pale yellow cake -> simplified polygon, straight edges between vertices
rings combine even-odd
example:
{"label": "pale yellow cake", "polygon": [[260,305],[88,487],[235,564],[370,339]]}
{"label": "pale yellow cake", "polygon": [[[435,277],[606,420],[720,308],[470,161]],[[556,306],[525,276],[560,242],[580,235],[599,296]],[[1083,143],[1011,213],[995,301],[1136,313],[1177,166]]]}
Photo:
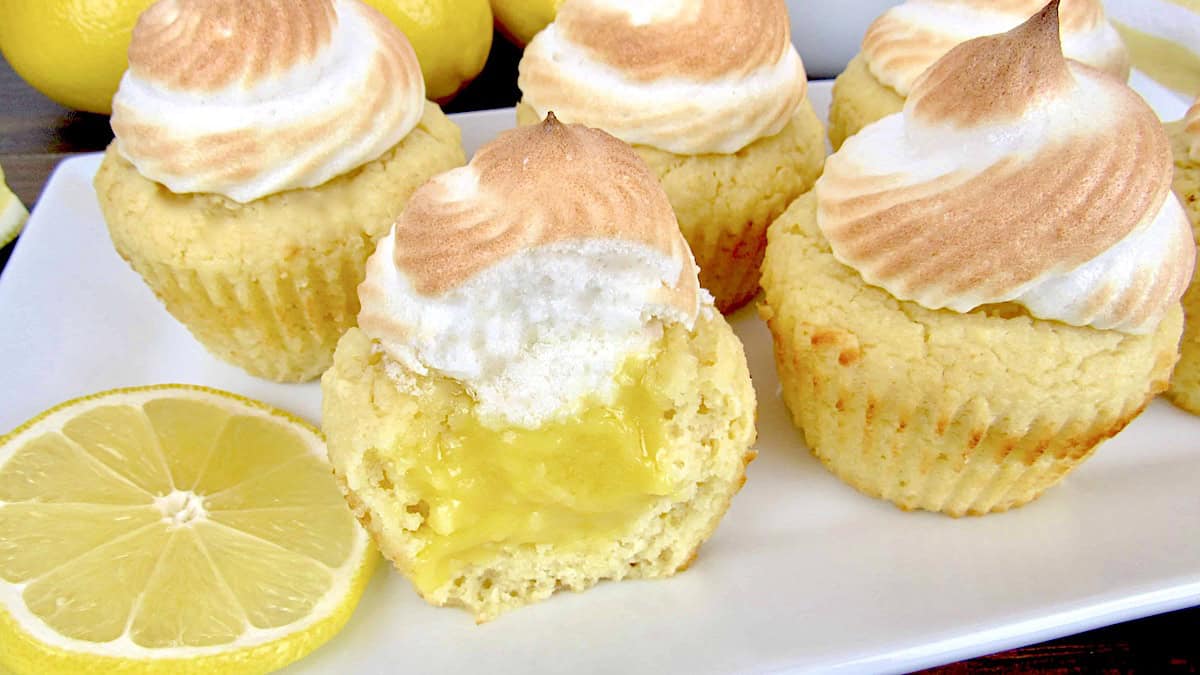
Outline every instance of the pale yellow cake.
{"label": "pale yellow cake", "polygon": [[[811,188],[820,174],[825,154],[824,130],[810,103],[806,99],[780,133],[754,142],[734,154],[681,155],[642,145],[632,146],[660,180],[700,269],[700,284],[713,295],[719,310],[728,313],[747,303],[758,292],[760,265],[765,248],[767,227],[791,201]],[[518,123],[527,125],[541,121],[534,110],[524,102],[517,107]]]}
{"label": "pale yellow cake", "polygon": [[[1178,406],[1194,414],[1200,414],[1200,286],[1194,278],[1183,298],[1185,325],[1180,347],[1181,355],[1172,377],[1166,396]],[[1175,162],[1175,171],[1173,187],[1191,221],[1196,239],[1200,243],[1200,162],[1193,159],[1189,151],[1189,143],[1194,141],[1184,135],[1184,123],[1180,121],[1166,126],[1171,137]]]}
{"label": "pale yellow cake", "polygon": [[177,194],[143,176],[111,146],[107,151],[95,180],[96,193],[116,251],[137,271],[164,305],[211,353],[257,376],[278,381],[307,381],[320,375],[329,365],[338,337],[354,323],[359,306],[356,289],[363,278],[363,265],[379,239],[403,209],[410,194],[434,174],[465,163],[459,130],[434,104],[428,102],[418,126],[381,157],[315,188],[287,190],[243,204],[216,194]]}
{"label": "pale yellow cake", "polygon": [[755,400],[741,343],[718,312],[702,312],[693,331],[673,323],[649,355],[625,364],[619,397],[609,406],[591,405],[576,417],[532,429],[486,427],[475,414],[475,403],[458,382],[444,377],[389,371],[396,368],[360,329],[352,329],[340,340],[332,366],[322,379],[324,425],[330,457],[350,505],[385,554],[431,604],[464,606],[482,622],[510,609],[546,598],[559,589],[583,590],[604,579],[667,577],[687,567],[742,485],[753,453]]}
{"label": "pale yellow cake", "polygon": [[866,494],[886,499],[905,509],[925,509],[957,516],[1002,511],[1029,502],[1091,454],[1099,443],[1116,434],[1167,386],[1182,328],[1182,311],[1172,310],[1152,335],[1134,335],[1032,318],[1017,304],[988,306],[966,313],[928,309],[865,283],[857,272],[837,261],[816,222],[816,199],[811,192],[795,202],[771,227],[763,275],[764,301],[759,310],[772,331],[783,396],[811,451],[838,477]]}

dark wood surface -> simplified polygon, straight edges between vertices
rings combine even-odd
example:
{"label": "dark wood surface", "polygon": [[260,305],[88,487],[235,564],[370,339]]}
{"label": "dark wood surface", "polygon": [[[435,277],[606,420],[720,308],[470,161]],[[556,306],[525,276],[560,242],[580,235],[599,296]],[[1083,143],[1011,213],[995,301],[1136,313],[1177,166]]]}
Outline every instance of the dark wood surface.
{"label": "dark wood surface", "polygon": [[[1035,672],[1058,673],[1197,673],[1200,668],[1200,606],[1103,628],[1031,646],[1015,649],[925,671],[944,674]],[[27,206],[35,205],[48,176],[59,161],[74,154],[103,150],[112,139],[107,117],[65,110],[25,85],[4,61],[0,59],[0,161],[11,187]],[[497,34],[489,62],[483,73],[445,108],[453,112],[511,106],[516,102],[515,65],[520,52]],[[0,251],[0,284],[3,277],[3,268],[13,248],[11,244]],[[1181,536],[1200,536],[1199,528]]]}

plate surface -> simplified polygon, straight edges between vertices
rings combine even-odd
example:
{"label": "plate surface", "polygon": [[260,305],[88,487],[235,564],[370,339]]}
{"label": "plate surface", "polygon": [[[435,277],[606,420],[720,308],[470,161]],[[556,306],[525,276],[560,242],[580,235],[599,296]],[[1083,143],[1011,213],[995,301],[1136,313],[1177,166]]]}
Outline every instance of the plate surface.
{"label": "plate surface", "polygon": [[[605,583],[583,594],[565,593],[477,628],[465,611],[427,607],[403,578],[382,567],[344,633],[288,673],[478,672],[701,673],[798,670],[893,671],[943,663],[1200,602],[1200,421],[1160,401],[1060,485],[1029,505],[1006,514],[956,520],[933,514],[904,512],[859,494],[826,472],[804,447],[780,400],[767,329],[752,311],[741,311],[732,322],[745,343],[759,398],[759,459],[751,465],[747,484],[692,569],[670,580]],[[62,400],[112,387],[168,382],[210,385],[264,400],[318,422],[321,396],[317,384],[279,385],[255,379],[209,356],[165,311],[112,248],[90,184],[100,158],[93,155],[64,161],[51,179],[0,282],[0,433]],[[511,110],[457,115],[469,152],[513,122]],[[810,96],[822,112],[829,101],[829,84],[813,83]]]}

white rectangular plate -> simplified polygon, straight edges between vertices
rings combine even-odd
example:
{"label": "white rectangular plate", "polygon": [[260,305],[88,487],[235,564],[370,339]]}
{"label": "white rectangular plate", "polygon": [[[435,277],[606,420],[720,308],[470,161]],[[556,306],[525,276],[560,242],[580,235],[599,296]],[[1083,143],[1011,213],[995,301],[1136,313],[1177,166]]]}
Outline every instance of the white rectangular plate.
{"label": "white rectangular plate", "polygon": [[[857,493],[826,472],[804,447],[780,400],[768,332],[750,309],[732,320],[745,345],[760,401],[758,459],[728,515],[690,570],[670,580],[605,583],[583,594],[566,593],[477,627],[463,610],[432,608],[421,601],[405,579],[385,568],[374,579],[347,628],[326,647],[289,670],[294,673],[591,672],[700,673],[796,670],[898,671],[952,661],[1200,602],[1200,421],[1160,401],[1060,485],[1037,501],[1010,513],[957,520],[929,513],[906,513]],[[113,250],[90,183],[100,159],[94,155],[64,161],[51,179],[0,282],[0,432],[11,428],[45,408],[72,397],[115,387],[170,382],[210,385],[261,399],[319,421],[319,385],[279,385],[256,379],[211,357],[166,312]],[[510,110],[457,115],[469,153],[514,121]],[[814,83],[810,95],[819,111],[827,110],[829,84]]]}

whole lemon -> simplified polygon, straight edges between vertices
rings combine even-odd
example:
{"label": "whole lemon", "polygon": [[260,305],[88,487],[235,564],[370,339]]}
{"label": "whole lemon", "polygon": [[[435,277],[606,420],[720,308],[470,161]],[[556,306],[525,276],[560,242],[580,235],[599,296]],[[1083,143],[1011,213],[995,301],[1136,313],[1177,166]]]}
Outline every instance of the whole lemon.
{"label": "whole lemon", "polygon": [[443,101],[451,97],[483,70],[491,47],[493,18],[488,0],[363,0],[385,15],[403,31],[411,43],[418,58],[425,80],[428,98]]}
{"label": "whole lemon", "polygon": [[71,108],[105,114],[111,112],[111,101],[127,64],[126,53],[137,16],[154,0],[0,0],[0,50],[14,70],[33,87],[58,103]]}
{"label": "whole lemon", "polygon": [[512,41],[520,46],[525,46],[537,33],[554,20],[558,8],[565,0],[491,0],[492,9],[495,15],[497,24]]}

